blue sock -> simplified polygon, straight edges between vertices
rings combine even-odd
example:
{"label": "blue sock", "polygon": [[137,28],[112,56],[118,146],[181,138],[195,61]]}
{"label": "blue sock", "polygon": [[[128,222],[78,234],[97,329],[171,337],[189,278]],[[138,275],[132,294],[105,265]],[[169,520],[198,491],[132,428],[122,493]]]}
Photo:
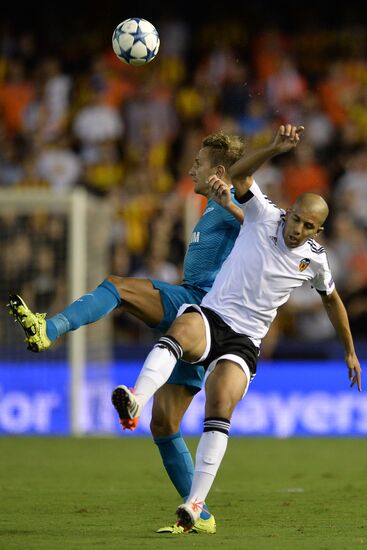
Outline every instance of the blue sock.
{"label": "blue sock", "polygon": [[53,341],[63,334],[77,329],[81,326],[92,323],[105,316],[122,303],[119,293],[114,285],[105,279],[94,291],[83,296],[68,306],[61,312],[52,317],[46,321],[46,332],[49,339]]}
{"label": "blue sock", "polygon": [[[180,432],[164,437],[158,438],[154,438],[154,441],[158,446],[163,462],[165,468],[174,486],[182,498],[186,500],[190,492],[194,471],[194,464],[189,450]],[[199,516],[203,519],[207,519],[211,516],[206,505],[204,505],[204,509]]]}

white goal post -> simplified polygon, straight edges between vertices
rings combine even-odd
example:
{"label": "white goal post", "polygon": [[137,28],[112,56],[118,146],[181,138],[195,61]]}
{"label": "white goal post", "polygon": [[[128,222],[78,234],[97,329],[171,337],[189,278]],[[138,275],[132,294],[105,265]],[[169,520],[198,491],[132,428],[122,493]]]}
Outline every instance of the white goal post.
{"label": "white goal post", "polygon": [[[61,216],[65,222],[65,256],[66,266],[55,266],[63,269],[65,290],[63,307],[76,299],[101,282],[109,273],[109,240],[111,232],[110,227],[113,218],[109,201],[96,198],[79,187],[69,194],[62,194],[40,189],[0,190],[0,221],[10,215],[20,219],[29,218],[40,213],[50,217],[54,215]],[[108,316],[99,322],[97,327],[90,325],[67,335],[65,357],[70,369],[70,414],[71,432],[75,435],[83,434],[83,409],[84,399],[83,392],[87,360],[103,365],[107,364],[112,354],[112,320]],[[2,344],[8,352],[3,355],[3,360],[15,361],[19,359],[23,364],[27,364],[27,355],[23,353],[23,343],[17,331],[17,340],[7,346],[7,331],[2,336]],[[1,291],[3,298],[8,294],[21,292],[21,288],[16,288],[17,281],[1,281]],[[45,354],[37,354],[37,360],[42,364],[53,364],[54,358],[52,351]],[[33,244],[33,255],[37,250],[37,242]],[[8,243],[11,250],[12,243],[10,234]],[[34,308],[36,304],[28,304]],[[52,310],[49,315],[56,314]],[[34,357],[30,358],[34,362]]]}

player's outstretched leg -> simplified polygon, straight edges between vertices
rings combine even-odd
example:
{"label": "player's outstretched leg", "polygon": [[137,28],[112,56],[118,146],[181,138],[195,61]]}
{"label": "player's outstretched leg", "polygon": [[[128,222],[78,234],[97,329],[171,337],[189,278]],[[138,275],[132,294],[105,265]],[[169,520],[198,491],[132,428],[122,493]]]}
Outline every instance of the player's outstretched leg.
{"label": "player's outstretched leg", "polygon": [[18,295],[10,295],[8,304],[9,312],[13,316],[23,329],[25,334],[25,339],[28,349],[34,352],[41,352],[49,348],[51,344],[46,332],[46,313],[33,313],[28,307],[24,300]]}
{"label": "player's outstretched leg", "polygon": [[21,297],[17,295],[10,296],[8,305],[10,312],[20,324],[24,330],[26,335],[26,341],[30,350],[36,352],[40,352],[49,348],[59,337],[68,332],[76,330],[80,327],[94,322],[105,316],[121,304],[119,293],[115,286],[106,279],[93,291],[86,294],[76,300],[68,306],[61,312],[46,320],[46,314],[34,313],[30,310]]}
{"label": "player's outstretched leg", "polygon": [[132,390],[121,384],[120,386],[116,387],[112,393],[111,400],[119,416],[120,423],[124,429],[134,430],[138,424],[138,418],[141,412],[141,407],[136,398]]}
{"label": "player's outstretched leg", "polygon": [[130,426],[131,422],[126,423],[123,421],[135,421],[141,414],[143,408],[154,394],[167,380],[172,372],[177,360],[181,358],[183,354],[183,350],[175,338],[167,335],[161,337],[148,355],[138,377],[133,391],[123,385],[116,387],[111,396],[112,403],[116,410],[119,416],[120,422],[125,429],[134,429],[136,425]]}

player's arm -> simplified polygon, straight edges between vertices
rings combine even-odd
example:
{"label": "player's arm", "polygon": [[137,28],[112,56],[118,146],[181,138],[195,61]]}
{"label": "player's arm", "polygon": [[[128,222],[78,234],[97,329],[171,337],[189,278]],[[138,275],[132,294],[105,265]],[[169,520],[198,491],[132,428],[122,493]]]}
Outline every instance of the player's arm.
{"label": "player's arm", "polygon": [[349,378],[351,381],[351,388],[357,383],[358,390],[362,391],[361,382],[361,374],[362,370],[355,352],[353,340],[351,332],[347,313],[344,305],[337,291],[334,289],[330,295],[322,294],[322,301],[327,314],[336,332],[343,344],[345,351],[345,359],[349,373]]}
{"label": "player's arm", "polygon": [[[221,180],[215,175],[214,175],[209,178],[208,182],[210,190],[210,196],[219,204],[229,212],[242,224],[244,220],[244,212],[239,206],[234,203],[231,192],[230,188],[225,182]],[[247,179],[251,180],[250,185],[251,187],[252,181],[252,177]]]}
{"label": "player's arm", "polygon": [[243,197],[250,188],[252,181],[249,177],[253,175],[264,163],[273,157],[291,150],[295,148],[300,140],[300,136],[305,127],[301,126],[293,126],[288,124],[280,126],[272,143],[267,146],[246,154],[230,167],[228,171],[232,182],[236,190],[236,197]]}
{"label": "player's arm", "polygon": [[244,213],[242,209],[234,203],[232,199],[231,198],[231,203],[226,208],[234,217],[236,219],[242,224],[244,220]]}

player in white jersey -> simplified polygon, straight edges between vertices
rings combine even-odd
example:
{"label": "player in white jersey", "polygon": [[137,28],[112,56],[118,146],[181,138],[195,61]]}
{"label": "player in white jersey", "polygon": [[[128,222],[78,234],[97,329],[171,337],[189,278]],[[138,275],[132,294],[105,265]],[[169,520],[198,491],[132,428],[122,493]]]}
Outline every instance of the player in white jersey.
{"label": "player in white jersey", "polygon": [[[233,248],[217,277],[209,294],[203,298],[201,304],[216,312],[235,332],[247,335],[258,348],[280,306],[287,301],[292,290],[309,280],[320,293],[331,294],[335,287],[324,248],[310,237],[302,243],[293,234],[289,235],[289,223],[285,234],[286,214],[264,196],[255,182],[242,200],[246,221],[243,225]],[[316,202],[324,209],[323,199],[311,193],[302,196],[302,206],[316,206]],[[246,246],[246,262],[243,252]],[[297,205],[301,203],[300,198]]]}
{"label": "player in white jersey", "polygon": [[[272,145],[239,160],[230,169],[230,174],[245,215],[245,222],[231,252],[224,263],[212,287],[199,306],[186,304],[178,311],[178,316],[166,334],[158,342],[146,359],[133,391],[122,385],[114,390],[113,401],[120,417],[132,418],[140,415],[144,405],[169,376],[177,361],[182,357],[189,362],[202,364],[206,369],[206,397],[204,430],[197,449],[195,471],[189,498],[177,508],[178,524],[188,531],[198,518],[226,450],[231,416],[237,403],[246,393],[250,382],[255,374],[261,340],[266,334],[280,306],[286,302],[292,290],[307,281],[318,291],[331,322],[343,343],[351,386],[355,384],[361,392],[361,368],[356,354],[345,308],[335,288],[325,251],[313,238],[323,229],[323,224],[328,214],[328,207],[322,196],[312,193],[302,193],[287,212],[278,208],[265,197],[257,185],[249,180],[239,182],[236,178],[245,175],[251,165],[253,171],[265,161],[278,153],[282,143],[291,143],[296,147],[303,127],[281,126]],[[210,180],[212,188],[218,195],[225,192],[224,183],[214,175]]]}

